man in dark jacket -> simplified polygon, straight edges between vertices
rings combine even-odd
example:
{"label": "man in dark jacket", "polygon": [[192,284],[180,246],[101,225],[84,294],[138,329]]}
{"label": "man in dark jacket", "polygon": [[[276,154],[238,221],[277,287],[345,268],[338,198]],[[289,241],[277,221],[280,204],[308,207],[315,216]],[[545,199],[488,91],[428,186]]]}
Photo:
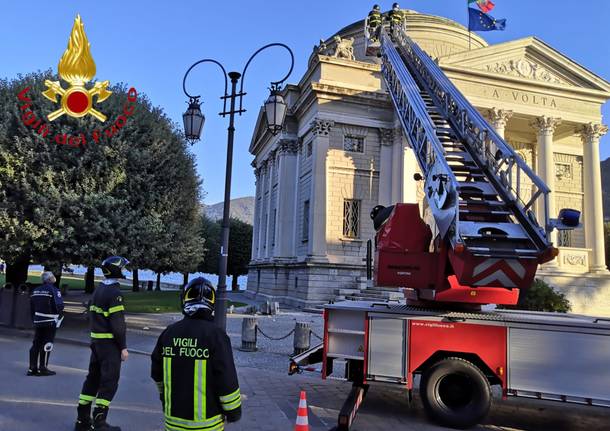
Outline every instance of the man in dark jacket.
{"label": "man in dark jacket", "polygon": [[[125,258],[118,256],[112,256],[103,261],[102,268],[105,279],[99,284],[94,293],[89,308],[89,315],[91,334],[91,355],[88,374],[79,397],[78,415],[74,431],[120,431],[119,427],[109,425],[106,421],[110,404],[117,390],[120,375],[121,361],[127,361],[128,353],[126,346],[126,328],[124,314],[123,298],[120,289],[119,279],[124,278],[122,270],[129,262]],[[91,415],[91,407],[95,399],[95,405],[92,422]]]}
{"label": "man in dark jacket", "polygon": [[223,431],[225,421],[234,422],[241,418],[241,396],[229,338],[223,330],[214,325],[212,320],[215,301],[215,291],[213,285],[207,280],[201,277],[193,280],[183,289],[181,297],[184,319],[167,327],[158,340],[152,355],[151,377],[157,385],[164,411],[166,431]]}
{"label": "man in dark jacket", "polygon": [[27,376],[49,376],[57,374],[48,369],[48,365],[50,354],[53,348],[53,343],[57,327],[63,314],[64,304],[59,290],[54,284],[56,280],[52,272],[43,272],[42,277],[43,285],[33,289],[30,299],[32,320],[35,328],[35,333],[32,346],[29,353],[30,360]]}

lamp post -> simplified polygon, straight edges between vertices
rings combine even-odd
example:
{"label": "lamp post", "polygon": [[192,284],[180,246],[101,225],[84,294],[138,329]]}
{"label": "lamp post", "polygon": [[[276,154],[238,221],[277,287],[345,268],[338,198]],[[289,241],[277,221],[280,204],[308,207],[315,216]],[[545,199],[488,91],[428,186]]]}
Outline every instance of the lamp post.
{"label": "lamp post", "polygon": [[[186,80],[188,75],[194,67],[202,63],[214,63],[221,69],[225,79],[225,85],[223,98],[223,111],[219,114],[223,117],[229,116],[225,186],[219,267],[219,276],[215,314],[215,321],[216,325],[226,330],[227,291],[226,283],[229,243],[229,223],[231,182],[234,135],[235,129],[234,122],[235,114],[241,114],[246,111],[243,107],[243,96],[247,93],[243,92],[244,77],[251,62],[257,54],[266,49],[277,46],[286,49],[290,55],[291,61],[290,69],[284,78],[278,81],[272,81],[270,85],[270,96],[265,102],[265,112],[269,131],[274,135],[281,132],[287,110],[287,105],[280,93],[282,84],[291,74],[294,64],[294,54],[287,45],[280,43],[274,43],[263,46],[259,49],[248,59],[242,72],[227,72],[221,63],[212,59],[203,59],[192,64],[186,72],[183,79],[183,91],[189,99],[189,105],[187,110],[183,115],[183,119],[186,139],[192,142],[200,139],[202,129],[206,118],[200,110],[200,95],[194,96],[188,93],[186,89]],[[231,83],[231,93],[227,93],[229,78]],[[235,107],[239,98],[239,108]],[[230,103],[227,111],[227,99]],[[239,92],[236,91],[239,82]]]}

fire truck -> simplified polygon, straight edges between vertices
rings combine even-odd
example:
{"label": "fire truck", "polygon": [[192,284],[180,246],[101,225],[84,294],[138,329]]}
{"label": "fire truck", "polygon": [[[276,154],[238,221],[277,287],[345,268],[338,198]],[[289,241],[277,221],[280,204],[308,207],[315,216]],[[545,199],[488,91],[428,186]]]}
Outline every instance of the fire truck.
{"label": "fire truck", "polygon": [[419,395],[429,416],[443,425],[465,429],[484,420],[492,403],[492,385],[500,386],[503,397],[520,397],[610,407],[610,320],[582,315],[481,308],[486,304],[516,305],[520,293],[532,285],[538,265],[551,261],[558,253],[550,240],[552,231],[578,227],[580,212],[563,208],[555,219],[548,212],[549,189],[449,80],[436,63],[407,34],[404,26],[370,28],[365,20],[366,53],[380,57],[384,83],[422,172],[413,179],[424,182],[426,204],[432,216],[426,224],[416,203],[374,207],[371,213],[375,229],[374,284],[404,290],[405,301],[344,301],[325,306],[323,343],[291,359],[291,373],[320,364],[323,379],[333,375],[333,365],[344,364],[344,377],[354,385],[339,414],[338,429],[348,431],[371,383],[401,384],[411,397],[415,380],[419,380]]}

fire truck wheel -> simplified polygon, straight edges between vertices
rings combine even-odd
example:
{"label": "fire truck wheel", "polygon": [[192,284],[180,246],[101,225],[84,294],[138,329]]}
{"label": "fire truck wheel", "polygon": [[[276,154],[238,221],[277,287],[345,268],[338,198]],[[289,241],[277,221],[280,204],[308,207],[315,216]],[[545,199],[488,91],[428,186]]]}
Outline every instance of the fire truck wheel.
{"label": "fire truck wheel", "polygon": [[420,395],[427,413],[435,420],[444,425],[457,428],[467,428],[475,425],[485,418],[491,406],[492,395],[490,385],[486,377],[479,368],[469,361],[460,358],[452,357],[441,360],[424,372],[420,385]]}

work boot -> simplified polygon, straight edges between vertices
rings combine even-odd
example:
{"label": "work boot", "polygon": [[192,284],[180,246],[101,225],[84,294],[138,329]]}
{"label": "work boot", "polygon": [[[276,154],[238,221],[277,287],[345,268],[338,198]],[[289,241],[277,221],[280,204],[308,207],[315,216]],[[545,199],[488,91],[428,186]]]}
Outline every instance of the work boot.
{"label": "work boot", "polygon": [[108,409],[104,408],[96,407],[93,413],[93,431],[121,431],[120,427],[111,425],[106,422],[106,418],[108,413]]}
{"label": "work boot", "polygon": [[48,369],[49,368],[42,368],[44,369],[40,369],[38,373],[39,376],[51,376],[56,375],[56,372],[53,371]]}
{"label": "work boot", "polygon": [[77,408],[78,415],[77,420],[75,424],[74,431],[92,431],[93,427],[92,421],[90,416],[91,412],[91,404],[82,405],[80,403]]}

